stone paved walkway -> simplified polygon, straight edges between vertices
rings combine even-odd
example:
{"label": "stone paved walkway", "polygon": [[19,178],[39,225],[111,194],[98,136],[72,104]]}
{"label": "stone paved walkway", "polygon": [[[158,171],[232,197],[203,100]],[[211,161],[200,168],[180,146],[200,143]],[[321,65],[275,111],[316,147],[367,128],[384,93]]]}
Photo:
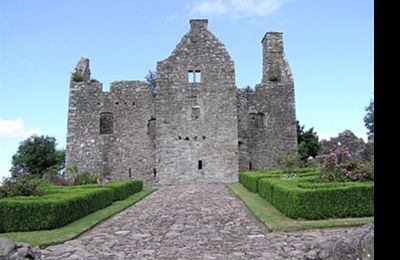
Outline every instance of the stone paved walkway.
{"label": "stone paved walkway", "polygon": [[307,243],[312,243],[322,237],[334,236],[347,231],[342,229],[300,232],[269,232],[251,215],[247,209],[223,184],[205,185],[173,186],[162,187],[148,197],[95,227],[74,240],[68,241],[63,244],[48,247],[42,251],[42,259],[169,259],[304,259]]}

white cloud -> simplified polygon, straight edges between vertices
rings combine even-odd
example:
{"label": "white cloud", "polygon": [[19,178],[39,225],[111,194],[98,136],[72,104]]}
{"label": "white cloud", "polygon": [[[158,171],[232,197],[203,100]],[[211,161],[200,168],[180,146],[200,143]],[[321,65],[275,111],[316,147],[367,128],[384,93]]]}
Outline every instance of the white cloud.
{"label": "white cloud", "polygon": [[198,1],[194,3],[191,7],[191,14],[213,15],[217,14],[218,16],[227,12],[227,7],[223,0],[201,0],[203,1]]}
{"label": "white cloud", "polygon": [[190,15],[225,15],[234,18],[250,17],[259,16],[259,17],[266,16],[275,12],[281,7],[281,5],[290,0],[199,0],[190,5]]}
{"label": "white cloud", "polygon": [[19,137],[26,138],[34,134],[39,135],[41,134],[41,131],[37,128],[30,129],[25,126],[23,121],[20,117],[16,119],[6,120],[0,119],[0,137],[3,138],[8,138]]}

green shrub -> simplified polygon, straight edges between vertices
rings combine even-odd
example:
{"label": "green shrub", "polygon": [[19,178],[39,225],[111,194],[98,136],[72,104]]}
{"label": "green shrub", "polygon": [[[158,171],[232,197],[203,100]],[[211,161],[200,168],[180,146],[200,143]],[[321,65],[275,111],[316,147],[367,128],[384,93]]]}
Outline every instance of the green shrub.
{"label": "green shrub", "polygon": [[50,194],[39,197],[20,197],[8,198],[0,200],[0,232],[25,231],[41,230],[58,228],[111,204],[113,199],[113,190],[106,188],[98,188],[94,189],[76,189],[59,193]]}
{"label": "green shrub", "polygon": [[365,176],[370,180],[374,180],[374,160],[373,160],[369,162],[364,163],[366,164],[361,164],[360,167],[359,173],[360,173]]}
{"label": "green shrub", "polygon": [[106,185],[104,186],[112,189],[114,193],[114,201],[122,200],[131,195],[142,190],[143,188],[143,181],[139,180],[132,180],[128,181],[112,181]]}
{"label": "green shrub", "polygon": [[66,169],[66,170],[68,174],[77,175],[79,171],[78,167],[76,166],[78,165],[69,165]]}
{"label": "green shrub", "polygon": [[58,176],[58,168],[57,166],[53,166],[48,168],[43,172],[43,174],[42,179],[48,182],[53,182]]}
{"label": "green shrub", "polygon": [[258,187],[258,192],[260,196],[268,201],[290,218],[315,219],[339,218],[350,217],[360,217],[373,216],[374,212],[374,199],[373,192],[374,186],[372,182],[356,183],[357,182],[337,183],[320,183],[316,182],[317,178],[314,176],[293,180],[283,180],[279,178],[264,178],[259,180]]}
{"label": "green shrub", "polygon": [[75,72],[71,73],[72,75],[72,80],[75,82],[81,82],[85,79],[84,78],[81,72],[76,69],[75,68]]}
{"label": "green shrub", "polygon": [[74,183],[74,185],[78,185],[93,184],[98,182],[96,181],[100,178],[99,177],[91,175],[88,171],[83,171],[81,172],[75,176]]}
{"label": "green shrub", "polygon": [[293,151],[282,155],[277,158],[277,162],[280,169],[281,169],[287,173],[295,171],[297,169],[304,168],[305,165],[301,158],[301,156],[296,152],[298,151]]}
{"label": "green shrub", "polygon": [[27,176],[24,177],[14,178],[5,178],[1,187],[0,185],[0,198],[20,196],[35,196],[43,194],[43,187],[46,183],[40,179]]}
{"label": "green shrub", "polygon": [[[243,172],[239,174],[239,182],[245,186],[248,189],[253,192],[258,192],[258,183],[261,178],[281,177],[283,174],[287,174],[287,172],[283,170],[270,170],[266,171],[248,172]],[[300,177],[315,175],[319,172],[319,168],[304,168],[300,169],[296,169],[289,173],[293,173]]]}
{"label": "green shrub", "polygon": [[98,185],[94,184],[70,186],[62,186],[50,185],[43,188],[45,195],[37,197],[16,197],[0,199],[0,232],[27,231],[50,229],[61,227],[93,212],[103,208],[109,205],[114,201],[121,200],[133,194],[142,190],[144,183],[140,180],[130,180],[128,181],[112,181],[105,185]]}

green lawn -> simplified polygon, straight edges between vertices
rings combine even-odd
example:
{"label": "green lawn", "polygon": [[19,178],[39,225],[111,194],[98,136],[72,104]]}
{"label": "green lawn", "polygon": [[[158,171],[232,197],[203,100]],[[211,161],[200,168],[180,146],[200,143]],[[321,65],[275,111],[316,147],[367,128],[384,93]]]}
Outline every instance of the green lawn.
{"label": "green lawn", "polygon": [[113,204],[109,206],[84,217],[61,228],[51,230],[20,232],[0,233],[0,237],[4,237],[12,240],[16,242],[23,242],[31,244],[33,246],[46,246],[52,244],[59,243],[73,238],[88,230],[100,222],[106,219],[128,207],[144,198],[156,189],[145,189],[134,194],[123,200],[114,202]]}
{"label": "green lawn", "polygon": [[364,225],[365,224],[374,222],[374,217],[354,218],[335,219],[317,220],[295,220],[287,217],[272,205],[262,198],[256,193],[251,192],[245,188],[241,183],[227,185],[230,190],[240,199],[241,199],[253,214],[264,224],[271,230],[285,230],[283,231],[296,230],[314,229],[325,228],[329,228]]}

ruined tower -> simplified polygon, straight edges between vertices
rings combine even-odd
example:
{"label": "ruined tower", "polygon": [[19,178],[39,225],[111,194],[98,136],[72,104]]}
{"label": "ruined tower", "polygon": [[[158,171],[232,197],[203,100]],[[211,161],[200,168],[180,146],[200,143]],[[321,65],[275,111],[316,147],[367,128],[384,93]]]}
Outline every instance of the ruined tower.
{"label": "ruined tower", "polygon": [[79,61],[71,78],[70,85],[66,162],[67,166],[76,165],[80,171],[86,170],[93,174],[116,179],[138,178],[144,180],[146,185],[154,183],[167,184],[202,182],[236,182],[239,170],[259,169],[275,166],[277,157],[295,147],[297,142],[293,79],[283,51],[282,33],[267,33],[263,39],[263,74],[261,84],[257,85],[254,93],[236,88],[234,63],[224,46],[207,28],[208,20],[190,20],[190,30],[184,36],[168,58],[157,63],[157,89],[156,94],[145,81],[113,81],[108,92],[102,90],[102,84],[96,80],[92,79],[88,59],[83,58]]}
{"label": "ruined tower", "polygon": [[71,78],[70,87],[66,160],[66,166],[76,165],[80,171],[86,170],[95,175],[101,175],[115,179],[139,178],[147,182],[153,182],[154,160],[154,108],[154,97],[145,81],[120,81],[112,82],[109,93],[102,91],[102,83],[90,78],[89,60],[81,58],[76,67],[76,71]]}
{"label": "ruined tower", "polygon": [[290,68],[284,53],[282,33],[276,32],[267,32],[261,42],[263,46],[263,67],[262,82],[257,85],[254,94],[244,90],[238,91],[239,137],[240,163],[240,170],[254,170],[272,167],[276,167],[276,159],[281,155],[290,151],[296,147],[297,143],[294,84]]}
{"label": "ruined tower", "polygon": [[161,183],[200,182],[232,182],[237,180],[238,168],[238,135],[236,105],[236,92],[234,63],[224,46],[207,28],[207,20],[190,20],[190,30],[182,39],[170,56],[157,64],[158,83],[158,91],[156,101],[157,126],[156,135],[156,153],[157,169]]}

